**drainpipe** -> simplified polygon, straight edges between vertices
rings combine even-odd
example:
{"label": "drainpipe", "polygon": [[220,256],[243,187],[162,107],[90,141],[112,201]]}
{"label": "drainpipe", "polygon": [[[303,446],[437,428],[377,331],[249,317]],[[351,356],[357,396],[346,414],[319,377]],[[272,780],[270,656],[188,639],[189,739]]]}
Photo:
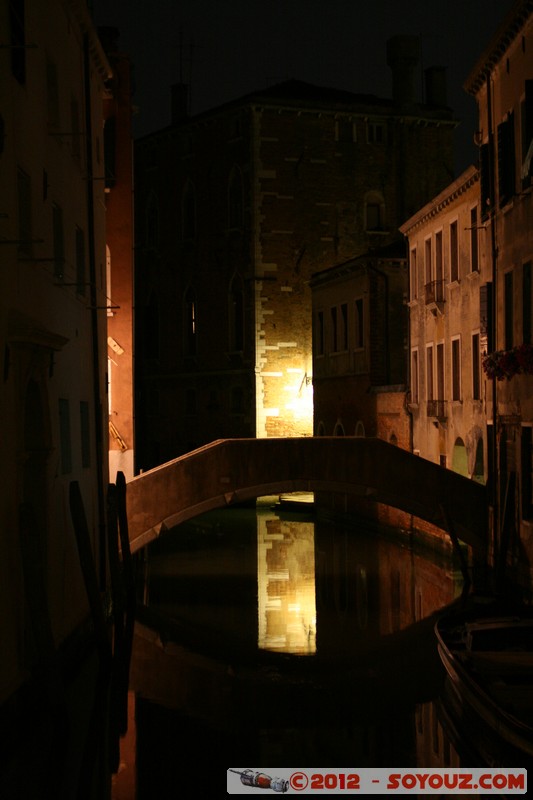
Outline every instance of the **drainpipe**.
{"label": "drainpipe", "polygon": [[101,402],[100,355],[98,324],[98,306],[95,243],[93,154],[92,149],[93,139],[91,97],[89,40],[87,32],[83,38],[84,76],[84,92],[86,128],[87,190],[87,211],[90,305],[92,340],[93,398],[95,418],[96,467],[97,481],[98,557],[98,573],[101,591],[106,589],[106,524],[103,459],[105,454],[103,435],[103,411]]}
{"label": "drainpipe", "polygon": [[[498,251],[496,239],[495,216],[494,136],[492,114],[491,73],[488,69],[486,76],[488,133],[488,160],[489,176],[490,210],[489,215],[491,231],[492,284],[493,288],[492,295],[491,322],[493,348],[497,350],[497,261]],[[493,424],[492,453],[493,473],[491,483],[491,489],[493,510],[492,531],[494,568],[499,575],[500,547],[499,500],[499,486],[498,439],[498,413],[497,380],[492,378],[492,410]]]}

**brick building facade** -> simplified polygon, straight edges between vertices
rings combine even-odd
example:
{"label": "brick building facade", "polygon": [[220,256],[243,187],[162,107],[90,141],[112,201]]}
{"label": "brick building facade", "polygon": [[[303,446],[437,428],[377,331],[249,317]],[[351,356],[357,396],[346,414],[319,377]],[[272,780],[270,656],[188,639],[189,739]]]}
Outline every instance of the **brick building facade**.
{"label": "brick building facade", "polygon": [[[84,0],[28,0],[0,5],[0,199],[0,236],[2,267],[0,274],[0,337],[2,357],[1,408],[0,593],[2,656],[0,667],[0,728],[3,744],[2,795],[6,797],[76,797],[81,784],[87,799],[107,797],[111,786],[105,730],[91,730],[99,663],[88,586],[105,591],[107,555],[106,528],[107,444],[105,226],[103,104],[112,72]],[[79,548],[69,502],[72,485],[76,485],[84,507],[86,538]],[[90,735],[102,737],[94,748],[94,759],[86,760]]]}
{"label": "brick building facade", "polygon": [[483,340],[487,381],[486,416],[491,461],[494,562],[500,572],[505,568],[522,585],[531,589],[533,552],[533,348],[533,300],[532,287],[533,241],[533,3],[529,0],[517,0],[465,82],[465,89],[476,99],[479,112],[477,137],[480,145],[480,198],[481,220],[488,241],[483,269],[486,273],[485,311],[486,321]]}
{"label": "brick building facade", "polygon": [[313,275],[309,283],[312,291],[314,351],[313,367],[315,435],[378,436],[410,450],[409,418],[405,409],[405,387],[407,376],[406,348],[408,335],[406,305],[407,279],[407,262],[404,243],[400,241],[378,251],[362,256]]}
{"label": "brick building facade", "polygon": [[409,242],[410,279],[409,294],[410,340],[410,382],[409,407],[413,421],[413,450],[424,458],[483,482],[487,479],[487,444],[483,410],[487,387],[482,375],[480,340],[481,319],[480,308],[480,287],[488,280],[484,269],[487,234],[480,224],[479,195],[479,172],[472,165],[452,184],[401,226]]}
{"label": "brick building facade", "polygon": [[414,90],[418,59],[418,42],[407,36],[389,41],[388,56],[393,72],[393,98],[386,100],[289,81],[190,119],[184,114],[183,86],[174,87],[174,124],[136,142],[136,232],[137,384],[136,417],[138,469],[148,468],[212,440],[225,437],[310,435],[312,431],[312,394],[311,275],[398,239],[398,225],[446,184],[452,174],[452,134],[456,123],[441,91],[441,74],[429,69],[426,102],[417,102]]}
{"label": "brick building facade", "polygon": [[533,157],[533,4],[527,0],[517,0],[465,82],[465,89],[477,100],[479,114],[476,138],[479,145],[479,168],[472,167],[401,226],[410,248],[410,406],[413,416],[413,447],[420,455],[489,485],[492,534],[490,559],[497,585],[506,575],[524,591],[531,593],[531,563],[533,556],[533,470],[532,466],[533,394],[533,300],[531,274],[533,254],[532,195]]}

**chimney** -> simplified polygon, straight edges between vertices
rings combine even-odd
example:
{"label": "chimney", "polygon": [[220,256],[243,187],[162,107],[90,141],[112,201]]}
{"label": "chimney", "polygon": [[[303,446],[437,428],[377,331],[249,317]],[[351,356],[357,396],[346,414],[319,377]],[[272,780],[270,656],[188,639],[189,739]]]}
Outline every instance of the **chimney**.
{"label": "chimney", "polygon": [[415,80],[420,58],[420,42],[418,36],[397,35],[387,41],[387,62],[392,71],[393,91],[393,100],[396,105],[402,106],[415,104]]}
{"label": "chimney", "polygon": [[448,107],[447,96],[446,67],[437,66],[433,66],[425,69],[425,88],[426,96],[425,101],[427,105],[438,107]]}
{"label": "chimney", "polygon": [[188,117],[189,88],[187,84],[181,82],[172,85],[171,90],[171,124],[176,125],[178,124]]}

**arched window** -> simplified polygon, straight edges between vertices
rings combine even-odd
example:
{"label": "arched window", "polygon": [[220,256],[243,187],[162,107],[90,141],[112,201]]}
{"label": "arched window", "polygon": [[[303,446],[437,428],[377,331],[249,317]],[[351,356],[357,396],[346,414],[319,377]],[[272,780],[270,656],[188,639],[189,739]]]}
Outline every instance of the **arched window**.
{"label": "arched window", "polygon": [[196,295],[193,289],[189,287],[185,295],[184,304],[184,346],[185,354],[189,356],[196,356],[197,348],[197,308]]}
{"label": "arched window", "polygon": [[343,424],[339,421],[337,421],[335,425],[334,431],[333,435],[336,436],[340,437],[345,436],[345,432]]}
{"label": "arched window", "polygon": [[486,483],[485,482],[484,469],[484,456],[483,439],[479,438],[477,442],[475,454],[475,461],[473,474],[472,479],[482,484]]}
{"label": "arched window", "polygon": [[156,195],[152,192],[148,198],[146,208],[146,245],[149,247],[157,247],[159,242],[159,214],[158,203]]}
{"label": "arched window", "polygon": [[238,166],[234,166],[230,174],[228,189],[228,228],[235,229],[241,230],[243,227],[243,188],[242,173]]}
{"label": "arched window", "polygon": [[463,438],[458,437],[455,442],[453,451],[452,466],[453,471],[468,477],[467,453]]}
{"label": "arched window", "polygon": [[355,437],[362,438],[364,438],[366,434],[365,432],[365,428],[363,423],[360,419],[356,424],[355,433]]}
{"label": "arched window", "polygon": [[385,204],[383,196],[380,192],[373,191],[367,193],[365,197],[365,229],[370,232],[375,231],[384,231],[386,226],[385,209]]}
{"label": "arched window", "polygon": [[234,277],[230,284],[229,303],[229,344],[230,352],[236,352],[243,351],[244,347],[244,301],[242,281],[239,277]]}
{"label": "arched window", "polygon": [[182,203],[182,235],[184,240],[190,240],[195,238],[196,234],[196,206],[194,186],[190,181],[187,181],[183,190]]}

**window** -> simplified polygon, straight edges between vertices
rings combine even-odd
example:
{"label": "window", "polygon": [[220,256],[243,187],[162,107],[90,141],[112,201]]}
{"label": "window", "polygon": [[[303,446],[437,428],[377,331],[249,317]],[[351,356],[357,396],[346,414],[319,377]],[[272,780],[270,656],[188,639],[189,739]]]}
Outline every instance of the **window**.
{"label": "window", "polygon": [[522,487],[522,519],[533,519],[533,451],[532,428],[523,426],[521,436],[521,469],[522,479],[521,483]]}
{"label": "window", "polygon": [[337,308],[333,306],[330,310],[331,332],[331,352],[338,352],[338,340],[337,317]]}
{"label": "window", "polygon": [[491,163],[489,145],[484,143],[480,148],[480,179],[481,201],[481,217],[484,221],[489,214],[492,203],[491,190]]}
{"label": "window", "polygon": [[383,231],[385,228],[385,206],[384,199],[381,193],[372,191],[367,194],[365,198],[365,225],[367,231]]}
{"label": "window", "polygon": [[458,337],[452,339],[451,345],[452,355],[452,400],[457,401],[461,401],[461,361],[460,338]]}
{"label": "window", "polygon": [[363,349],[365,345],[364,326],[364,302],[363,298],[355,298],[355,336],[354,345],[355,349]]}
{"label": "window", "polygon": [[425,282],[426,286],[432,283],[432,243],[431,238],[425,239],[424,248],[424,256]]}
{"label": "window", "polygon": [[515,151],[514,128],[514,113],[510,111],[507,117],[497,128],[498,166],[498,183],[499,203],[500,207],[506,204],[513,196],[515,192]]}
{"label": "window", "polygon": [[411,354],[411,398],[413,404],[418,404],[419,400],[419,373],[418,354],[418,350],[414,349]]}
{"label": "window", "polygon": [[[83,230],[77,227],[75,233],[75,246],[76,268],[76,290],[78,294],[83,296],[86,292],[85,257],[85,239]],[[108,295],[109,293],[109,285],[108,287]]]}
{"label": "window", "polygon": [[65,263],[64,248],[63,211],[58,205],[54,204],[52,208],[53,220],[53,249],[54,271],[54,276],[56,280],[63,280]]}
{"label": "window", "polygon": [[532,269],[532,262],[530,261],[523,265],[522,308],[522,322],[523,332],[522,339],[525,344],[532,344],[532,322],[533,306],[531,273]]}
{"label": "window", "polygon": [[13,76],[22,86],[25,82],[26,78],[25,22],[25,0],[9,0],[9,12],[10,42],[11,46],[10,50],[11,70]]}
{"label": "window", "polygon": [[59,423],[60,445],[60,466],[61,474],[69,474],[72,470],[72,456],[71,447],[70,424],[70,416],[69,403],[68,399],[59,398],[58,404],[59,408]]}
{"label": "window", "polygon": [[90,451],[90,434],[89,411],[89,405],[87,401],[80,401],[80,421],[81,443],[81,459],[83,468],[88,468],[91,466]]}
{"label": "window", "polygon": [[197,309],[195,292],[189,288],[186,294],[185,301],[185,349],[186,355],[191,356],[196,355],[197,349]]}
{"label": "window", "polygon": [[504,349],[508,350],[513,347],[514,337],[514,309],[513,286],[513,275],[512,270],[504,274]]}
{"label": "window", "polygon": [[493,313],[493,301],[492,282],[488,282],[480,286],[479,292],[480,312],[480,351],[485,354],[490,352],[494,349],[493,325],[492,319]]}
{"label": "window", "polygon": [[194,187],[190,181],[188,181],[184,188],[182,200],[182,234],[184,240],[190,240],[195,238],[196,234],[196,208]]}
{"label": "window", "polygon": [[459,260],[458,237],[458,229],[457,222],[455,221],[450,224],[450,278],[451,282],[458,281],[459,279]]}
{"label": "window", "polygon": [[347,119],[340,119],[335,122],[335,141],[343,143],[352,143],[356,141],[356,127],[355,123]]}
{"label": "window", "polygon": [[416,248],[412,248],[410,252],[410,299],[414,300],[418,298],[418,273],[417,256],[417,252]]}
{"label": "window", "polygon": [[243,229],[243,187],[241,171],[237,166],[232,171],[230,177],[228,191],[228,225],[230,229]]}
{"label": "window", "polygon": [[383,225],[381,217],[381,207],[379,203],[373,202],[369,202],[366,206],[366,230],[383,230]]}
{"label": "window", "polygon": [[479,400],[481,397],[481,370],[480,347],[480,337],[479,333],[472,334],[472,396],[473,400]]}
{"label": "window", "polygon": [[116,179],[116,118],[113,116],[105,120],[103,135],[104,157],[105,187],[110,189],[115,185]]}
{"label": "window", "polygon": [[386,141],[386,128],[383,122],[368,121],[367,124],[367,142],[369,143],[384,144]]}
{"label": "window", "polygon": [[19,168],[17,174],[18,210],[18,253],[24,255],[31,256],[32,252],[32,214],[31,191],[31,184],[30,177]]}
{"label": "window", "polygon": [[521,142],[522,148],[521,157],[522,163],[521,170],[522,188],[527,188],[531,183],[531,179],[533,175],[533,79],[525,80],[525,97],[521,104]]}
{"label": "window", "polygon": [[434,400],[434,365],[433,358],[434,356],[433,345],[428,345],[426,349],[426,398],[428,402]]}
{"label": "window", "polygon": [[244,302],[242,285],[239,279],[234,279],[231,284],[229,301],[230,303],[229,315],[230,339],[230,352],[242,352],[244,348]]}
{"label": "window", "polygon": [[477,206],[470,210],[470,260],[471,272],[479,272],[478,240],[478,211]]}
{"label": "window", "polygon": [[438,231],[435,236],[435,279],[437,284],[435,293],[438,298],[442,295],[441,291],[443,278],[443,258],[442,235],[442,231]]}
{"label": "window", "polygon": [[340,320],[341,328],[340,335],[340,339],[341,349],[344,351],[348,350],[348,307],[346,303],[342,303],[340,308],[341,312]]}
{"label": "window", "polygon": [[76,160],[80,159],[81,150],[80,131],[79,106],[78,101],[72,97],[71,102],[71,151],[72,155]]}
{"label": "window", "polygon": [[318,311],[316,317],[316,349],[317,355],[321,356],[324,355],[325,349],[324,322],[324,315],[323,311]]}
{"label": "window", "polygon": [[47,107],[48,123],[52,128],[58,128],[60,123],[59,104],[58,76],[57,71],[57,65],[52,61],[47,58],[46,69],[46,91]]}
{"label": "window", "polygon": [[441,401],[445,399],[445,384],[444,386],[445,376],[444,351],[444,343],[438,343],[436,349],[437,366],[436,373],[437,371],[436,399]]}

